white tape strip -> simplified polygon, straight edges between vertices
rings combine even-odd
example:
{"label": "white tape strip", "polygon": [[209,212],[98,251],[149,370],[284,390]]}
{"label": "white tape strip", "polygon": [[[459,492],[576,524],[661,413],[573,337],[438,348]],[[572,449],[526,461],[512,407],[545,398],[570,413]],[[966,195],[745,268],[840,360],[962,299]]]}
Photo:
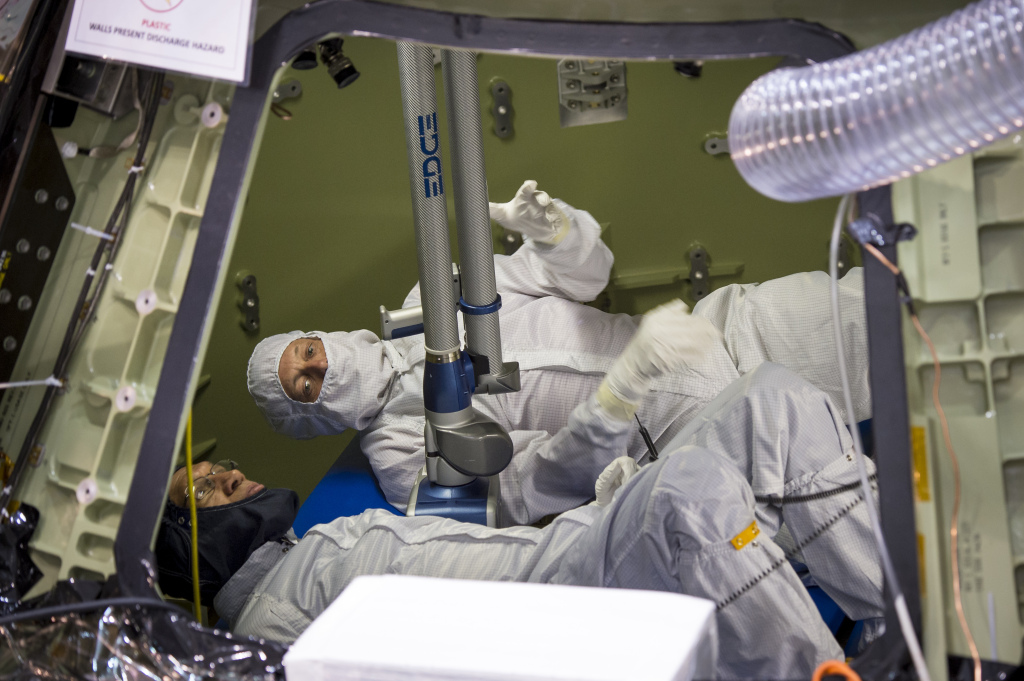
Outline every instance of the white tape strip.
{"label": "white tape strip", "polygon": [[114,238],[113,235],[73,222],[69,225],[74,229],[81,231],[90,236],[113,242]]}
{"label": "white tape strip", "polygon": [[60,380],[51,375],[45,379],[24,381],[0,382],[0,390],[11,388],[29,387],[34,386],[44,385],[56,387],[60,387],[64,384]]}

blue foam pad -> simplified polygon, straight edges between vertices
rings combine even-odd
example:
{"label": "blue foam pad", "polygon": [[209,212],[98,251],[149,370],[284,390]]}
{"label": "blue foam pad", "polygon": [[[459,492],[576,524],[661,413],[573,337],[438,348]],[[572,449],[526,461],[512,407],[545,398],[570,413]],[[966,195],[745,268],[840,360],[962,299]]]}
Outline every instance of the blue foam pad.
{"label": "blue foam pad", "polygon": [[370,508],[383,508],[397,515],[403,515],[388,503],[370,472],[332,469],[326,474],[300,508],[292,528],[300,538],[313,525],[329,522],[339,517],[357,515]]}

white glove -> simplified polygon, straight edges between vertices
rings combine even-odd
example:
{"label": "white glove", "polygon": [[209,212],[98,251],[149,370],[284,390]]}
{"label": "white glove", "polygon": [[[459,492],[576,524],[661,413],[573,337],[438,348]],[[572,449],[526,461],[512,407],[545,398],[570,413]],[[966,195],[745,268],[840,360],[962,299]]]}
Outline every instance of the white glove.
{"label": "white glove", "polygon": [[640,471],[639,465],[631,458],[627,456],[617,458],[610,463],[600,475],[595,484],[596,504],[601,507],[605,507],[612,502],[615,492],[620,488]]}
{"label": "white glove", "polygon": [[633,337],[607,373],[597,393],[597,400],[611,415],[630,420],[655,379],[663,374],[680,370],[686,366],[700,361],[721,339],[721,334],[711,322],[704,318],[690,316],[687,305],[677,299],[656,308],[645,315]]}
{"label": "white glove", "polygon": [[568,218],[552,201],[549,195],[543,191],[537,191],[537,181],[527,180],[520,188],[513,199],[506,203],[489,203],[491,218],[507,229],[547,244],[558,244],[569,231],[570,225]]}

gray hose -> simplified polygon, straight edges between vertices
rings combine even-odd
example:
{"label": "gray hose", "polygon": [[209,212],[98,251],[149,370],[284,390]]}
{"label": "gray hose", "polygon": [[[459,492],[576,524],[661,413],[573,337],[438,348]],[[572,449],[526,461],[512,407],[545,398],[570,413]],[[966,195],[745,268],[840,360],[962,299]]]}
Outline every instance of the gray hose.
{"label": "gray hose", "polygon": [[[495,302],[496,290],[487,190],[475,53],[445,49],[441,52],[449,127],[456,216],[464,301],[470,305],[485,306]],[[503,366],[498,314],[494,312],[484,315],[464,314],[467,336],[467,348],[472,354],[488,356],[491,375],[501,375]]]}
{"label": "gray hose", "polygon": [[445,194],[441,166],[441,146],[437,121],[433,55],[430,46],[398,42],[397,47],[409,167],[409,175],[418,254],[418,263],[424,324],[425,344],[428,350],[440,354],[459,351],[458,329],[451,291],[451,259]]}

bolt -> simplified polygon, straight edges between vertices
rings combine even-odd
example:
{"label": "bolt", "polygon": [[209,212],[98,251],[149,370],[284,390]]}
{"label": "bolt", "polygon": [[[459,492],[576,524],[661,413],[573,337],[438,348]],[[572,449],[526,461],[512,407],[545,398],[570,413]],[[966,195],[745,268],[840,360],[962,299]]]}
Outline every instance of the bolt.
{"label": "bolt", "polygon": [[574,109],[576,109],[578,105],[576,101],[570,101],[569,104],[569,108]]}
{"label": "bolt", "polygon": [[507,114],[508,110],[506,106],[502,105],[500,106],[499,106],[497,110],[499,114],[503,115]]}
{"label": "bolt", "polygon": [[619,102],[620,101],[620,97],[616,95],[611,98],[611,102],[614,104]]}
{"label": "bolt", "polygon": [[619,82],[619,77],[617,76],[611,76],[610,81],[611,83],[616,84]]}
{"label": "bolt", "polygon": [[758,548],[759,544],[757,540],[753,540],[751,543],[751,546],[756,548],[757,546]]}
{"label": "bolt", "polygon": [[30,244],[28,240],[23,238],[18,241],[16,245],[16,250],[20,253],[27,253],[30,249]]}
{"label": "bolt", "polygon": [[4,304],[9,303],[12,297],[11,292],[7,289],[0,289],[0,304]]}
{"label": "bolt", "polygon": [[703,272],[697,270],[694,274],[694,278],[698,280],[703,280],[704,276]]}
{"label": "bolt", "polygon": [[63,196],[61,196],[56,199],[55,203],[55,207],[58,211],[62,211],[66,210],[69,206],[69,202],[67,198]]}
{"label": "bolt", "polygon": [[32,299],[27,295],[22,295],[17,302],[17,306],[19,310],[26,311],[32,308]]}
{"label": "bolt", "polygon": [[16,339],[11,336],[6,336],[3,342],[3,349],[8,352],[12,352],[16,349],[18,344]]}
{"label": "bolt", "polygon": [[576,81],[570,80],[567,84],[567,88],[570,89],[575,89],[577,85],[576,86]]}
{"label": "bolt", "polygon": [[40,189],[35,192],[34,198],[36,202],[40,204],[44,204],[48,199],[48,192],[44,189]]}
{"label": "bolt", "polygon": [[247,298],[245,301],[245,305],[250,308],[254,308],[255,306],[255,300],[251,298]]}
{"label": "bolt", "polygon": [[51,255],[50,249],[45,246],[40,246],[37,250],[36,254],[39,261],[45,261],[49,259]]}
{"label": "bolt", "polygon": [[574,70],[575,68],[575,64],[574,62],[571,62],[567,63],[565,68],[568,70]]}

